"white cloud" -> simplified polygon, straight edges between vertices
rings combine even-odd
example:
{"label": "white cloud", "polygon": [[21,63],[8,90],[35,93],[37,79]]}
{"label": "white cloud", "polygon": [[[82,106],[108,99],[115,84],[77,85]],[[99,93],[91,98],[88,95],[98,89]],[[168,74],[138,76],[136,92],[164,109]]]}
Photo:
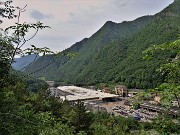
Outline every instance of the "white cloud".
{"label": "white cloud", "polygon": [[37,20],[41,20],[40,21],[45,19],[49,19],[53,17],[53,15],[46,15],[39,11],[35,9],[31,12],[30,11],[30,16],[35,19]]}
{"label": "white cloud", "polygon": [[[21,16],[21,22],[35,22],[38,20],[42,21],[46,25],[48,25],[52,28],[40,31],[38,35],[30,43],[36,44],[41,46],[44,45],[49,47],[55,50],[62,50],[68,47],[78,41],[82,40],[83,38],[91,36],[94,33],[108,20],[113,21],[119,23],[126,20],[133,20],[141,16],[145,15],[154,14],[160,11],[164,8],[169,4],[173,2],[173,0],[114,0],[17,0],[13,3],[21,7],[27,4],[26,12]],[[7,21],[1,26],[5,27],[11,23],[16,21]]]}

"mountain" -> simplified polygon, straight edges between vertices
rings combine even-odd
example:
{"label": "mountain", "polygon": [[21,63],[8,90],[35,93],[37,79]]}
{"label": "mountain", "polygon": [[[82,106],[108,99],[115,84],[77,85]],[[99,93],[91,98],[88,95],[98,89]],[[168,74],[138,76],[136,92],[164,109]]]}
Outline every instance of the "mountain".
{"label": "mountain", "polygon": [[29,55],[18,58],[15,58],[15,61],[12,65],[13,68],[17,70],[22,70],[27,66],[34,61],[35,61],[40,57],[34,54],[31,55]]}
{"label": "mountain", "polygon": [[[70,61],[74,64],[76,65],[76,61],[78,64],[80,59],[81,62],[86,63],[91,60],[89,59],[94,56],[94,54],[98,53],[103,47],[108,45],[118,39],[122,39],[127,38],[134,34],[137,31],[149,23],[153,18],[152,16],[145,16],[130,22],[123,22],[119,24],[109,21],[104,24],[105,25],[89,38],[86,38],[81,41],[76,43],[69,48],[63,51],[64,52],[74,52],[78,53],[78,57],[71,60]],[[31,73],[43,67],[46,67],[42,70],[36,73],[35,75],[38,76],[42,76],[42,75],[51,79],[57,78],[56,75],[57,75],[59,71],[58,72],[59,67],[61,67],[64,60],[64,58],[60,57],[59,59],[58,57],[51,55],[47,55],[49,56],[45,56],[41,57],[33,64],[25,70],[26,72]],[[52,64],[47,67],[46,66],[50,63],[52,63]],[[53,63],[52,62],[55,59],[56,62]],[[68,62],[66,64],[70,62],[68,60]]]}
{"label": "mountain", "polygon": [[150,46],[172,41],[176,39],[178,34],[180,33],[180,0],[176,0],[162,11],[153,16],[147,16],[141,17],[133,21],[126,21],[118,24],[110,21],[106,22],[98,31],[89,38],[81,41],[75,44],[64,52],[77,52],[79,56],[73,58],[66,62],[64,62],[65,58],[58,58],[52,55],[47,57],[51,57],[52,58],[47,60],[45,57],[38,58],[40,59],[24,71],[31,72],[38,69],[37,63],[43,66],[48,63],[54,59],[61,61],[60,64],[55,63],[43,70],[34,74],[37,76],[44,76],[49,79],[52,79],[69,82],[77,85],[91,85],[101,83],[122,83],[126,85],[131,88],[151,88],[156,86],[162,82],[164,78],[159,74],[156,70],[161,63],[165,62],[165,60],[159,57],[167,58],[171,56],[171,52],[163,53],[158,54],[159,59],[153,59],[149,61],[143,60],[142,52]]}

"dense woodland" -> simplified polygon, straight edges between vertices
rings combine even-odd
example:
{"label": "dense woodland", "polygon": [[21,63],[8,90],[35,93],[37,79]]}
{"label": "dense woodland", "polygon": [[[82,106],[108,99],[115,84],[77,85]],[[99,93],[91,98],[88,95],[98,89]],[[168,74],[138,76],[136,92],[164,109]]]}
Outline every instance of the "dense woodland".
{"label": "dense woodland", "polygon": [[[168,108],[170,99],[180,97],[180,85],[179,87],[180,67],[179,59],[180,51],[180,42],[177,35],[179,33],[179,14],[180,0],[175,0],[175,2],[167,8],[153,17],[142,17],[134,22],[126,22],[117,25],[129,25],[122,28],[126,34],[124,38],[121,33],[119,34],[110,35],[115,38],[108,38],[110,36],[107,31],[116,31],[117,24],[110,22],[105,24],[106,29],[101,29],[94,35],[90,39],[86,39],[66,51],[74,51],[80,53],[69,60],[70,55],[48,55],[41,57],[39,62],[51,62],[47,68],[55,64],[58,70],[53,69],[66,80],[70,74],[72,79],[67,81],[78,84],[93,84],[105,82],[108,83],[117,83],[124,82],[128,87],[145,88],[155,88],[155,86],[160,86],[152,90],[163,95],[162,105]],[[11,66],[14,60],[15,53],[20,50],[21,40],[24,35],[28,32],[27,29],[36,29],[48,28],[41,23],[33,24],[22,24],[18,23],[12,28],[16,31],[9,36],[3,34],[5,27],[0,36],[0,99],[0,135],[34,135],[38,134],[43,135],[123,135],[170,134],[180,134],[180,127],[179,116],[174,118],[165,112],[150,123],[141,123],[130,118],[118,117],[105,113],[97,113],[87,112],[83,103],[79,101],[75,103],[63,102],[55,98],[50,96],[47,85],[44,81],[35,79],[30,76],[23,73],[13,70]],[[21,17],[16,15],[17,10],[20,14],[25,8],[13,8],[11,0],[1,4],[0,15],[6,19]],[[49,53],[48,48],[37,48],[32,46],[31,52],[40,51],[38,52]],[[65,66],[69,66],[66,71],[70,71],[73,64],[75,70],[69,74],[65,75]],[[33,72],[41,78],[44,71],[40,70],[41,75],[39,76],[36,68]],[[55,76],[50,76],[56,79],[62,79]],[[132,23],[132,28],[127,27]],[[133,27],[133,25],[137,25],[140,27]],[[44,64],[42,70],[46,69]],[[150,46],[155,43],[157,46]],[[158,68],[160,72],[155,72]],[[80,65],[76,65],[78,61]],[[28,50],[27,54],[31,53]],[[64,58],[59,59],[60,56]],[[78,73],[77,77],[74,75]],[[91,51],[85,51],[89,49]]]}
{"label": "dense woodland", "polygon": [[100,83],[113,84],[124,84],[131,88],[153,88],[159,85],[164,81],[164,77],[155,70],[163,63],[166,62],[166,58],[173,57],[174,54],[170,52],[163,52],[157,55],[149,61],[144,61],[142,52],[146,49],[151,46],[173,41],[177,39],[178,35],[180,32],[179,26],[180,22],[180,4],[178,0],[172,4],[159,13],[153,16],[147,16],[141,17],[133,21],[128,22],[124,22],[117,24],[113,22],[109,21],[104,24],[104,26],[88,39],[87,38],[75,44],[63,52],[74,52],[78,55],[66,62],[65,58],[53,56],[54,55],[42,57],[33,64],[27,68],[24,72],[29,73],[39,69],[39,68],[48,65],[52,60],[56,61],[50,65],[46,68],[38,72],[34,75],[38,77],[44,77],[48,80],[54,80],[67,82],[78,85],[95,85]]}

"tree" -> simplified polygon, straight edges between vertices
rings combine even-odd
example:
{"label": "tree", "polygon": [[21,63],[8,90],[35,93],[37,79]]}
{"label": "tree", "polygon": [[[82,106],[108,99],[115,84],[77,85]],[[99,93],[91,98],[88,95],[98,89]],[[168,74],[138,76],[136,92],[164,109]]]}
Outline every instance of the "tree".
{"label": "tree", "polygon": [[[143,52],[144,56],[144,58],[148,60],[150,59],[160,52],[171,52],[171,56],[167,59],[165,64],[161,64],[157,71],[160,72],[164,79],[164,81],[161,85],[156,88],[149,90],[148,90],[143,94],[141,93],[136,96],[141,99],[145,97],[151,96],[152,93],[160,96],[160,101],[161,105],[165,108],[165,111],[160,116],[153,120],[153,128],[155,129],[162,134],[166,133],[167,134],[175,133],[179,134],[180,133],[178,129],[180,128],[179,120],[179,116],[180,114],[179,110],[175,112],[171,110],[172,105],[172,101],[175,100],[178,102],[178,106],[180,110],[180,56],[180,40],[178,39],[172,42],[161,44],[162,45],[153,46],[149,48]],[[172,117],[168,114],[172,113],[175,117],[176,115],[176,119],[172,119]],[[160,58],[163,59],[165,58]]]}
{"label": "tree", "polygon": [[[50,122],[53,117],[41,117],[41,114],[48,116],[49,114],[48,112],[40,113],[35,113],[34,109],[32,109],[33,104],[26,99],[33,99],[37,96],[31,97],[29,95],[30,93],[26,91],[25,86],[21,79],[23,78],[15,80],[14,76],[10,73],[11,68],[11,64],[14,62],[14,58],[17,53],[26,54],[30,52],[33,53],[45,53],[48,51],[47,48],[42,48],[42,49],[32,46],[32,49],[27,49],[23,51],[21,48],[26,42],[30,40],[36,35],[39,30],[44,28],[48,28],[48,26],[43,26],[43,24],[39,22],[32,24],[28,24],[26,23],[20,24],[19,21],[21,13],[25,11],[26,6],[22,9],[18,7],[11,6],[12,1],[8,1],[2,2],[0,4],[5,6],[0,8],[0,16],[10,19],[17,17],[17,23],[13,26],[11,26],[2,31],[0,35],[0,119],[1,124],[0,129],[1,130],[0,134],[38,134],[37,127],[40,128],[44,126],[44,121]],[[26,35],[30,29],[35,29],[36,31],[32,37],[26,40]],[[16,10],[18,13],[18,15],[15,15]],[[2,24],[2,19],[1,22]],[[39,125],[38,123],[39,120]]]}
{"label": "tree", "polygon": [[164,83],[155,89],[152,90],[152,92],[156,92],[160,94],[161,98],[161,104],[168,108],[172,106],[171,103],[172,100],[177,100],[179,108],[180,108],[180,40],[178,39],[173,42],[167,43],[166,43],[148,48],[145,52],[144,50],[144,58],[146,59],[150,59],[154,54],[159,52],[161,51],[170,52],[172,53],[171,57],[167,60],[167,63],[161,65],[159,69],[156,70],[159,71],[165,79]]}
{"label": "tree", "polygon": [[[11,67],[11,65],[14,61],[14,57],[18,54],[23,55],[29,54],[28,55],[33,53],[37,55],[41,53],[44,55],[48,53],[53,53],[47,47],[41,48],[37,48],[36,46],[32,45],[31,44],[31,48],[28,48],[24,50],[22,50],[23,45],[35,37],[39,30],[46,28],[51,28],[48,26],[44,26],[41,22],[33,23],[29,24],[25,22],[21,24],[20,21],[20,17],[23,12],[24,12],[27,5],[23,8],[22,8],[11,6],[12,1],[8,1],[4,2],[1,2],[0,4],[3,5],[4,5],[4,7],[0,9],[0,16],[10,19],[17,18],[17,21],[14,26],[11,26],[1,31],[3,32],[0,35],[0,44],[1,42],[0,51],[1,49],[0,58],[0,62],[3,67],[0,69],[3,70],[0,74],[1,75],[0,86],[2,86],[9,81],[7,81],[9,75],[8,74]],[[33,35],[29,38],[26,38],[27,33],[31,30],[33,30],[35,31]]]}
{"label": "tree", "polygon": [[89,132],[89,128],[91,124],[92,120],[92,113],[88,112],[87,113],[83,102],[79,101],[75,102],[76,103],[71,104],[67,101],[66,100],[63,104],[63,107],[61,111],[62,111],[63,115],[64,122],[69,124],[69,125],[73,126],[77,134],[78,133],[84,131],[87,133]]}
{"label": "tree", "polygon": [[[3,5],[5,7],[0,7],[0,15],[1,17],[11,19],[16,17],[18,16],[13,13],[17,10],[15,9],[18,9],[18,7],[11,6],[12,0],[7,0],[9,1],[1,2],[0,1],[0,5]],[[1,23],[4,21],[0,20],[0,24]]]}

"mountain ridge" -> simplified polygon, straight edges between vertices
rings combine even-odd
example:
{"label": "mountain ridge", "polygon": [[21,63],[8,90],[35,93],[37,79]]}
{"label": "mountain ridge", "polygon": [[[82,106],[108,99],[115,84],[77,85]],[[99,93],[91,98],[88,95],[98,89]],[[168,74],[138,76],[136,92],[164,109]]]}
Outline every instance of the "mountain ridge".
{"label": "mountain ridge", "polygon": [[[103,40],[106,39],[106,35],[107,35],[112,32],[114,32],[114,33],[108,40],[112,40],[116,38],[119,35],[113,31],[115,30],[113,29],[117,27],[117,26],[122,24],[122,25],[126,27],[130,26],[127,24],[134,22],[132,21],[128,21],[120,23],[115,23],[111,21],[107,21],[100,29],[89,38],[86,38],[82,40],[81,41],[76,43],[69,48],[63,51],[64,52],[78,52],[79,54],[80,55],[84,53],[84,51],[86,51],[89,46],[91,50],[89,51],[90,55],[89,54],[88,60],[83,61],[86,63],[90,58],[95,51],[95,53],[98,52],[103,46],[105,41],[105,43],[107,44],[106,42],[110,42],[106,40],[107,41]],[[41,58],[43,62],[44,60],[45,59],[41,57],[37,62],[33,64],[25,70],[28,72],[33,72],[32,67],[33,69],[35,64],[36,65],[34,70],[38,70],[37,66],[38,67],[43,66],[48,64],[53,59],[48,59],[52,56],[47,56],[48,58],[45,64],[39,64],[39,63],[41,60]],[[143,22],[143,23],[147,23],[153,19],[153,17],[151,16],[144,16],[134,20],[136,22],[134,23],[133,23],[131,27],[134,27],[134,29],[140,29],[136,27],[136,23],[139,21]],[[53,65],[51,65],[45,69],[43,69],[47,71],[41,72],[42,74],[49,70],[51,69],[49,68],[53,68]],[[88,42],[92,42],[88,40],[90,39],[94,41],[99,43],[95,43],[95,47],[92,47],[94,43],[90,43]],[[122,33],[121,37],[122,36],[121,38],[125,38],[125,37]],[[129,31],[132,31],[131,28],[129,28]],[[142,20],[146,20],[145,22],[141,21]],[[123,28],[120,26],[120,30],[121,29]],[[125,35],[132,34],[130,33],[129,33]],[[126,31],[123,32],[126,33]],[[104,37],[104,39],[101,38]],[[112,36],[113,39],[111,39]],[[86,43],[86,45],[83,44]],[[113,25],[108,25],[111,24]],[[77,48],[79,49],[74,49]],[[60,61],[62,60],[57,60]],[[111,42],[113,41],[109,41]],[[61,66],[60,64],[59,66]],[[101,37],[98,37],[99,36]]]}
{"label": "mountain ridge", "polygon": [[[175,2],[171,4],[163,10],[153,16],[147,16],[141,17],[129,22],[125,21],[119,24],[111,21],[106,22],[97,32],[87,39],[86,43],[78,49],[79,56],[76,58],[70,60],[66,63],[60,66],[56,70],[56,75],[44,74],[45,76],[51,79],[57,79],[63,81],[69,82],[75,84],[87,85],[91,85],[101,83],[121,83],[125,84],[129,87],[136,88],[150,88],[156,86],[163,81],[163,78],[157,73],[154,72],[160,64],[163,63],[163,60],[153,61],[142,61],[142,51],[154,44],[159,44],[170,41],[174,40],[180,32],[179,29],[180,19],[179,14],[179,6],[177,6]],[[171,54],[161,54],[167,57]],[[37,76],[41,76],[44,75],[40,72]],[[154,78],[158,78],[156,83]]]}
{"label": "mountain ridge", "polygon": [[35,61],[39,58],[39,55],[33,54],[31,55],[29,55],[18,58],[15,58],[15,60],[13,64],[12,62],[12,67],[16,70],[22,70],[23,69],[31,63]]}

